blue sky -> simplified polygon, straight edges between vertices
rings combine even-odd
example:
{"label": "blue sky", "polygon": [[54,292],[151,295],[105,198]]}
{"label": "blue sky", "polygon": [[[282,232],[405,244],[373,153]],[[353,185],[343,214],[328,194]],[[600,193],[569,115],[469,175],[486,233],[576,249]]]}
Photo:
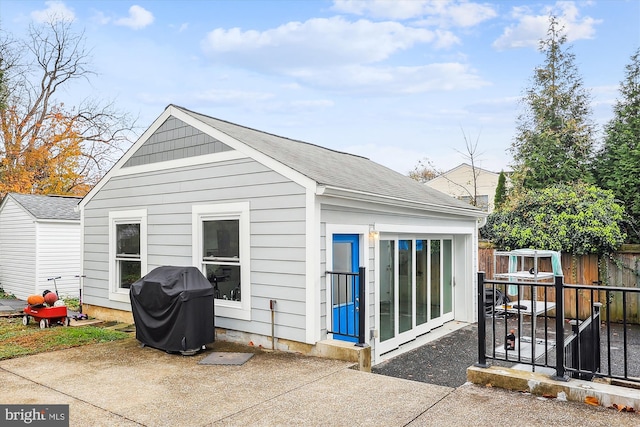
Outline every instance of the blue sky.
{"label": "blue sky", "polygon": [[73,20],[74,29],[85,32],[87,46],[91,48],[93,69],[99,74],[88,84],[79,84],[57,96],[68,106],[88,97],[113,101],[119,108],[138,116],[139,134],[171,103],[219,118],[272,133],[362,155],[402,173],[410,172],[421,159],[428,158],[439,169],[447,170],[466,160],[464,134],[472,141],[478,141],[479,166],[496,171],[509,169],[511,158],[508,149],[514,136],[520,97],[529,84],[534,68],[545,60],[537,50],[538,41],[545,36],[549,13],[554,13],[564,26],[585,86],[592,92],[593,119],[600,127],[612,117],[612,107],[629,58],[640,45],[640,0],[563,1],[361,0],[313,1],[309,0],[163,1],[1,1],[0,6],[0,27],[20,38],[30,24],[55,16]]}

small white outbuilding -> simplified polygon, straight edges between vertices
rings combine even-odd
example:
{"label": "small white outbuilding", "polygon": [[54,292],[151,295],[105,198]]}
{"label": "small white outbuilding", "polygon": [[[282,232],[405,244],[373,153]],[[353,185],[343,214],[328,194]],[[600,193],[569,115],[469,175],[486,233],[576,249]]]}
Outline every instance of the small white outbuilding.
{"label": "small white outbuilding", "polygon": [[[80,274],[80,254],[81,242],[80,215],[75,208],[82,198],[74,197],[8,193],[0,205],[0,285],[4,291],[24,300],[31,294],[40,294],[47,289],[54,291],[56,286],[60,296],[79,296],[79,284],[76,276]],[[53,277],[59,277],[54,286]]]}
{"label": "small white outbuilding", "polygon": [[83,299],[85,314],[106,320],[132,321],[131,284],[160,266],[196,266],[214,287],[216,337],[286,350],[313,352],[324,346],[356,342],[371,347],[371,364],[380,363],[393,352],[407,351],[406,344],[449,322],[472,322],[476,320],[477,235],[487,213],[426,186],[366,158],[242,126],[171,104],[80,203],[83,234]]}

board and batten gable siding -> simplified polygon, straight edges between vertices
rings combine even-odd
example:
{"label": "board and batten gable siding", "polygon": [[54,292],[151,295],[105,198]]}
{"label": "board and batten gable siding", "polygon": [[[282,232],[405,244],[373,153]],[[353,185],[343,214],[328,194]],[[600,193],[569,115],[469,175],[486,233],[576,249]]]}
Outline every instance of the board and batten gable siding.
{"label": "board and batten gable siding", "polygon": [[[81,242],[80,237],[81,231],[79,222],[50,222],[38,221],[37,226],[38,268],[36,281],[37,285],[36,293],[41,293],[46,289],[53,291],[57,285],[58,295],[62,297],[79,297],[79,281],[75,276],[80,275],[80,258]],[[48,279],[53,277],[60,277],[55,284]]]}
{"label": "board and batten gable siding", "polygon": [[14,294],[17,298],[26,300],[28,296],[33,294],[35,289],[35,278],[37,254],[36,247],[36,229],[33,218],[10,197],[5,204],[0,216],[0,284],[6,292]]}
{"label": "board and batten gable siding", "polygon": [[86,303],[122,310],[130,310],[130,304],[108,300],[109,276],[109,226],[108,221],[109,211],[147,209],[147,271],[162,265],[192,265],[192,206],[244,202],[250,202],[251,322],[216,316],[216,327],[263,335],[271,335],[270,299],[277,299],[276,330],[278,337],[304,342],[305,338],[306,263],[305,232],[305,188],[250,158],[242,158],[202,164],[113,176],[87,204],[84,209],[84,271],[86,275],[83,299]]}

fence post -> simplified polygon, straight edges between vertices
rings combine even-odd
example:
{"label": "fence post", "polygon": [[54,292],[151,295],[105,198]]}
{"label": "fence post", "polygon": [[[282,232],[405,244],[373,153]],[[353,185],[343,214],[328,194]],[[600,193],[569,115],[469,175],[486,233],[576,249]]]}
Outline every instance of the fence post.
{"label": "fence post", "polygon": [[598,302],[593,302],[594,312],[594,320],[591,326],[593,340],[594,354],[595,359],[594,364],[594,372],[601,372],[601,357],[600,334],[601,314],[600,314],[602,303]]}
{"label": "fence post", "polygon": [[560,381],[569,381],[565,373],[564,362],[565,353],[564,340],[564,289],[563,276],[555,276],[554,280],[556,299],[555,330],[556,328],[556,375],[551,378]]}
{"label": "fence post", "polygon": [[358,343],[355,345],[361,347],[366,347],[367,345],[365,342],[365,331],[366,309],[365,281],[365,267],[359,267],[358,282],[359,290],[358,313],[358,320],[359,324],[358,331]]}
{"label": "fence post", "polygon": [[485,287],[484,280],[485,272],[481,271],[477,273],[477,305],[478,337],[478,361],[475,366],[484,368],[488,367],[486,360],[486,331],[485,308],[484,309],[485,301]]}

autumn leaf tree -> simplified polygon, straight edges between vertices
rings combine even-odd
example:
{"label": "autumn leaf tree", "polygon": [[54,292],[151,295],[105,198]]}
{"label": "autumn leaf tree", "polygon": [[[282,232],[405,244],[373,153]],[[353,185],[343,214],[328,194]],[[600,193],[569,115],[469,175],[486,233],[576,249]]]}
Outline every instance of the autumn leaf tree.
{"label": "autumn leaf tree", "polygon": [[118,111],[111,102],[102,102],[88,98],[69,108],[57,95],[76,81],[83,79],[89,80],[95,73],[90,69],[89,52],[85,47],[84,33],[74,33],[71,21],[54,20],[40,25],[32,25],[25,39],[16,39],[5,33],[0,36],[0,198],[9,192],[46,194],[85,195],[121,154],[133,130],[134,122],[128,114]]}

